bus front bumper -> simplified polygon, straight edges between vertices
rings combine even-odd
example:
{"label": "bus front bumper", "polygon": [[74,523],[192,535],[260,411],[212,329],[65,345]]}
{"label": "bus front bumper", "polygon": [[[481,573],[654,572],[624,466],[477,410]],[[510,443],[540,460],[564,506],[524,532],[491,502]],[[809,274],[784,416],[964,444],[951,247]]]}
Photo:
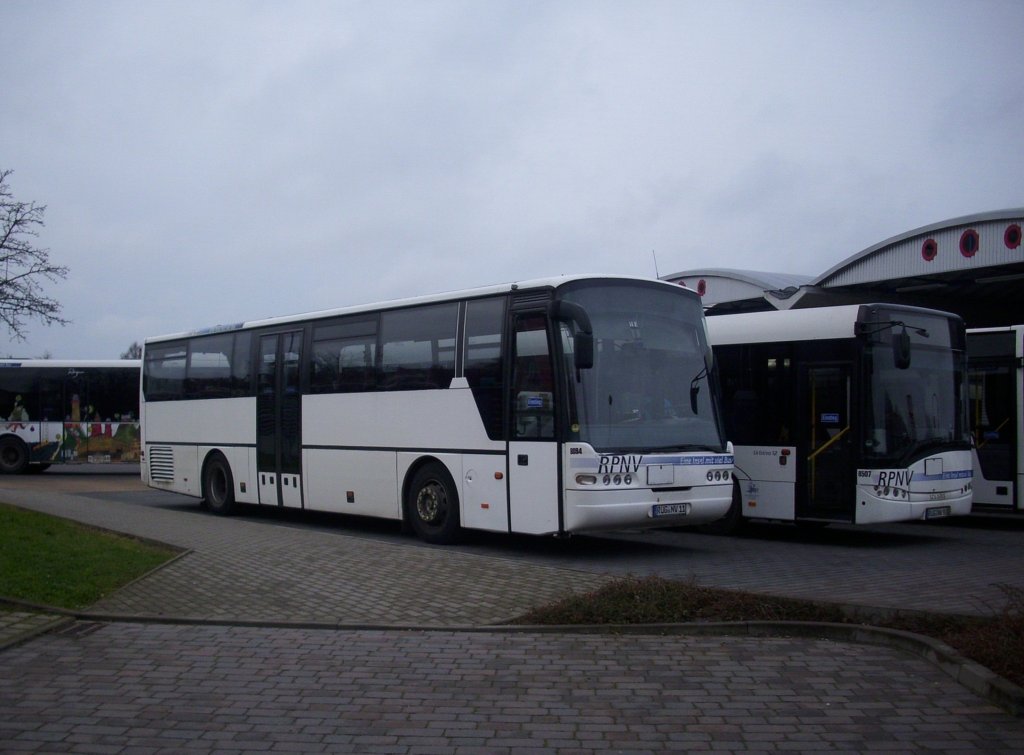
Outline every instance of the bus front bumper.
{"label": "bus front bumper", "polygon": [[925,521],[953,516],[961,516],[970,514],[972,506],[972,493],[951,492],[940,495],[936,494],[911,494],[910,500],[894,501],[877,496],[869,489],[862,488],[858,492],[855,524],[869,524],[908,521]]}
{"label": "bus front bumper", "polygon": [[565,530],[569,532],[699,525],[713,522],[726,514],[732,502],[732,482],[720,484],[697,486],[686,489],[660,490],[647,488],[612,490],[567,490],[565,496]]}

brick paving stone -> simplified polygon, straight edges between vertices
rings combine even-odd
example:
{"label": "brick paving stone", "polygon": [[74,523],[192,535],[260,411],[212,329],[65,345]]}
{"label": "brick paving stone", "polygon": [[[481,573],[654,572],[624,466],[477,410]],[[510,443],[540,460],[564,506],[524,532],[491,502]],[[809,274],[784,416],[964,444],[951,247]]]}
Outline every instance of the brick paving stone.
{"label": "brick paving stone", "polygon": [[[571,559],[558,566],[383,540],[241,518],[226,520],[174,505],[163,508],[51,492],[21,499],[35,508],[191,549],[188,555],[98,604],[104,612],[236,622],[297,622],[322,625],[418,625],[422,631],[204,626],[81,621],[7,649],[0,656],[0,752],[344,751],[489,753],[700,750],[718,752],[796,751],[1024,752],[1024,719],[1011,717],[962,687],[927,662],[888,648],[812,639],[457,632],[451,626],[501,622],[532,606],[604,584],[611,575],[587,570]],[[821,592],[813,573],[790,568],[793,578],[777,582],[778,590]],[[711,557],[701,580],[736,579],[736,552],[728,568]],[[0,632],[24,620],[35,633],[41,617],[0,615]],[[870,603],[870,580],[858,576],[849,585]],[[761,543],[739,540],[740,551],[771,551]],[[770,574],[781,565],[756,559],[759,574]],[[876,554],[895,563],[904,556],[884,547]],[[949,594],[963,588],[954,579]]]}
{"label": "brick paving stone", "polygon": [[[804,638],[737,638],[473,633],[453,631],[316,630],[111,623],[87,633],[53,633],[5,651],[0,672],[0,739],[12,752],[133,748],[293,751],[445,751],[572,751],[659,752],[675,748],[739,751],[806,749],[858,751],[931,748],[941,752],[1011,752],[1024,750],[1024,721],[985,703],[926,662],[895,650]],[[818,682],[829,677],[822,669],[845,669],[847,691],[839,696]],[[281,695],[274,682],[285,671],[292,693]],[[722,695],[706,696],[703,686],[713,676]],[[456,680],[445,683],[436,673],[443,666]],[[854,670],[862,665],[873,670],[858,681]],[[465,682],[470,670],[491,672]],[[107,680],[110,689],[94,687],[94,680]]]}

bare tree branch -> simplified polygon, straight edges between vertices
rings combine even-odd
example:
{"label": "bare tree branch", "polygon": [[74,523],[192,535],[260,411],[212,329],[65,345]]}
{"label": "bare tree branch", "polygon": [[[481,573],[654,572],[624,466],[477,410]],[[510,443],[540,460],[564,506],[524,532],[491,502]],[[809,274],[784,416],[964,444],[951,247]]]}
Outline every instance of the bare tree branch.
{"label": "bare tree branch", "polygon": [[125,352],[120,355],[120,359],[141,359],[143,351],[142,347],[138,341],[134,341]]}
{"label": "bare tree branch", "polygon": [[38,319],[47,325],[64,325],[69,322],[60,316],[61,303],[44,295],[43,282],[54,283],[67,277],[69,270],[66,266],[55,265],[50,262],[49,250],[37,247],[30,240],[39,236],[46,207],[32,202],[16,201],[6,181],[13,171],[0,168],[0,318],[15,339],[23,341],[26,319]]}

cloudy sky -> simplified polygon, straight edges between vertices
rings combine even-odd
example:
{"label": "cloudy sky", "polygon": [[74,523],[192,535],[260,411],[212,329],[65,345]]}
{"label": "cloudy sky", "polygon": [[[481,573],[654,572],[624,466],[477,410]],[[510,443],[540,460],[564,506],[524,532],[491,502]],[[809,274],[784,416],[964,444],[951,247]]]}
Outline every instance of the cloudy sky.
{"label": "cloudy sky", "polygon": [[761,1],[417,0],[246,2],[0,0],[0,168],[14,170],[7,183],[16,198],[48,206],[38,244],[71,270],[67,280],[46,287],[72,323],[62,329],[30,323],[24,343],[1,334],[0,353],[111,359],[144,337],[226,323],[551,275],[591,272],[655,275],[704,266],[816,274],[873,244],[916,227],[971,213],[1024,206],[1024,4],[1014,0]]}

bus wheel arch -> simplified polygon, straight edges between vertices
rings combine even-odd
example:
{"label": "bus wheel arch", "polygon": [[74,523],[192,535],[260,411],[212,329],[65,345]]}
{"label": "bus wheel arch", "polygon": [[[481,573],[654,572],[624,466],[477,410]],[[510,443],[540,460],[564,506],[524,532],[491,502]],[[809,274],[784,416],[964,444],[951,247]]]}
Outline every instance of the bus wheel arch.
{"label": "bus wheel arch", "polygon": [[29,448],[21,439],[14,435],[6,435],[0,438],[0,474],[21,474],[28,468],[29,456]]}
{"label": "bus wheel arch", "polygon": [[735,535],[743,528],[745,521],[742,513],[743,503],[739,480],[734,477],[731,504],[725,515],[718,520],[699,527],[700,531],[710,534],[725,535]]}
{"label": "bus wheel arch", "polygon": [[461,534],[461,528],[458,490],[447,466],[434,457],[425,457],[409,469],[403,489],[403,519],[417,536],[428,543],[437,544],[450,544],[456,542]]}
{"label": "bus wheel arch", "polygon": [[204,462],[201,475],[201,489],[204,505],[214,513],[220,515],[227,515],[231,513],[235,503],[233,474],[229,463],[225,456],[219,451],[212,451],[207,456]]}

